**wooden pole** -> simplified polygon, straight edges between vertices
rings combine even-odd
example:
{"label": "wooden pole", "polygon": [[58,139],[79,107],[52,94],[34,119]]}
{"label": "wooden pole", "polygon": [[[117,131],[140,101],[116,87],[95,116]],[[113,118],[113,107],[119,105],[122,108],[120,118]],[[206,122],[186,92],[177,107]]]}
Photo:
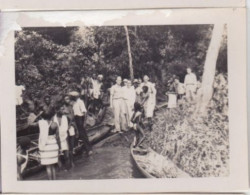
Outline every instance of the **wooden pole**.
{"label": "wooden pole", "polygon": [[127,44],[129,59],[129,64],[130,78],[132,81],[134,78],[133,66],[132,57],[130,43],[129,34],[127,26],[124,26],[125,32],[126,34]]}

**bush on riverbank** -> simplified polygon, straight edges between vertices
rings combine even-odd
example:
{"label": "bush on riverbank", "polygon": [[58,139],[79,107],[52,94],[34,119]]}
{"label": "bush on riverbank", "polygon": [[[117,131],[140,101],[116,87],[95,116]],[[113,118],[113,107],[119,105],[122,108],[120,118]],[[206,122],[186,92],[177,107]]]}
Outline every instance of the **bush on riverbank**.
{"label": "bush on riverbank", "polygon": [[183,103],[183,105],[175,109],[161,109],[156,115],[152,132],[147,132],[147,143],[155,150],[159,153],[171,159],[174,163],[193,177],[228,176],[229,172],[229,133],[227,109],[228,109],[227,92],[228,94],[226,76],[221,74],[216,76],[215,80],[213,97],[207,110],[207,112],[203,117],[194,113],[195,112],[196,104]]}

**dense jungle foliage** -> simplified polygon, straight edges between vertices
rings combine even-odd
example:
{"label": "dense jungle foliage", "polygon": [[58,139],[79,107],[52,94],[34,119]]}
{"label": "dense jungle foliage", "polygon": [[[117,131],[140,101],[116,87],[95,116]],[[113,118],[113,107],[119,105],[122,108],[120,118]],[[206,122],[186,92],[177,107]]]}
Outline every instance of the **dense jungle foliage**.
{"label": "dense jungle foliage", "polygon": [[[60,95],[66,92],[70,89],[76,89],[79,84],[82,76],[90,76],[94,73],[103,74],[108,87],[110,85],[110,81],[114,79],[115,75],[120,75],[124,78],[129,78],[128,53],[125,32],[123,26],[111,26],[109,27],[76,27],[24,28],[22,31],[16,32],[15,54],[16,64],[16,80],[25,85],[27,89],[25,93],[26,98],[38,101],[46,94],[55,95]],[[181,25],[177,26],[128,26],[135,78],[142,77],[145,73],[150,76],[151,81],[155,82],[159,95],[165,93],[168,89],[173,75],[178,75],[183,83],[186,72],[186,66],[192,67],[198,78],[201,79],[205,59],[213,27],[212,25]],[[217,71],[222,72],[227,72],[227,57],[226,36],[223,43],[221,49],[217,65]]]}

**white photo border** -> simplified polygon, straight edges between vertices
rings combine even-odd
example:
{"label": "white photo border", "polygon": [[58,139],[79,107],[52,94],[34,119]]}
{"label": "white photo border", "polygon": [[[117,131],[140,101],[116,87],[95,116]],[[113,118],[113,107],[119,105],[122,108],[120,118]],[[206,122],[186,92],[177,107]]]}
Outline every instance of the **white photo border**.
{"label": "white photo border", "polygon": [[[241,8],[235,9],[187,9],[149,10],[135,10],[99,11],[45,12],[23,12],[3,13],[0,19],[4,19],[7,26],[3,25],[1,36],[2,38],[2,56],[0,57],[1,71],[1,100],[1,135],[2,187],[3,193],[128,193],[183,192],[237,192],[248,189],[248,166],[247,143],[247,90],[246,41],[246,16],[245,9]],[[199,24],[214,24],[219,23],[227,24],[228,36],[228,67],[229,89],[229,120],[230,142],[230,177],[191,178],[187,179],[182,178],[170,179],[120,179],[96,180],[25,181],[17,181],[16,172],[16,147],[15,88],[14,30],[20,30],[20,27],[38,27],[61,26],[98,25],[110,26],[117,25],[176,25]]]}

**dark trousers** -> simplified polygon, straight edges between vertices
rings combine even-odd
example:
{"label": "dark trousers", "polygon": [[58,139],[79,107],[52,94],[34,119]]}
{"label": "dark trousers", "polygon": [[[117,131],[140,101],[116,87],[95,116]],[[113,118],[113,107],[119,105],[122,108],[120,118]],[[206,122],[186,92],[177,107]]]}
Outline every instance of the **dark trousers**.
{"label": "dark trousers", "polygon": [[79,134],[79,138],[82,140],[87,151],[88,153],[91,149],[91,145],[88,139],[88,137],[86,131],[84,127],[84,116],[75,116],[75,120],[77,128],[78,128]]}

